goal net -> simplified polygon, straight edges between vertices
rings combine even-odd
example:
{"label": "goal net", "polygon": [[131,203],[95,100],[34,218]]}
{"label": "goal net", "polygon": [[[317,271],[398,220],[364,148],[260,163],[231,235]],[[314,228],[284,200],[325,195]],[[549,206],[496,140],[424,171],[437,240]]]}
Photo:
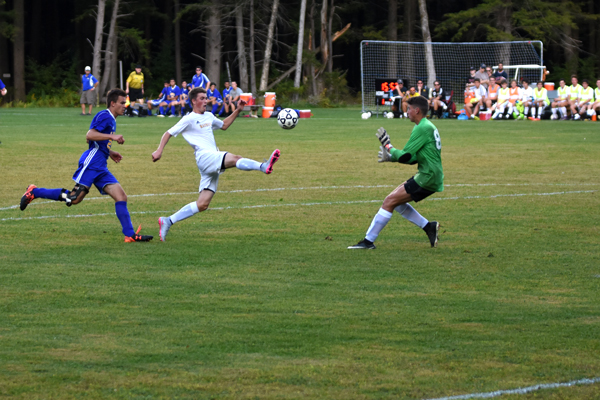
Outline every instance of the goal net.
{"label": "goal net", "polygon": [[[469,68],[474,66],[478,71],[481,63],[496,70],[498,63],[502,63],[510,79],[527,79],[532,83],[544,78],[543,55],[543,43],[539,41],[489,42],[469,42],[455,43],[439,42],[425,43],[421,42],[361,41],[362,108],[365,111],[373,111],[383,104],[381,94],[392,87],[398,79],[403,79],[405,87],[416,86],[417,80],[421,79],[429,87],[433,87],[433,82],[428,82],[428,76],[436,78],[448,96],[453,91],[453,101],[458,104],[463,104],[465,84],[470,75]],[[427,53],[428,47],[431,51],[434,71],[428,71]]]}

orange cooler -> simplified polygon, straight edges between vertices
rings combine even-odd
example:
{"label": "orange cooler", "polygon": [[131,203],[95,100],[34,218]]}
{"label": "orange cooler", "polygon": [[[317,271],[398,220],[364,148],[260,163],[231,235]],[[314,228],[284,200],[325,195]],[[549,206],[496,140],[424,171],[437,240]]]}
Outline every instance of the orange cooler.
{"label": "orange cooler", "polygon": [[262,108],[262,118],[270,118],[273,111],[274,107],[266,107],[266,106]]}
{"label": "orange cooler", "polygon": [[274,107],[276,102],[276,93],[274,92],[265,92],[265,96],[264,94],[265,99],[264,103],[265,107]]}
{"label": "orange cooler", "polygon": [[313,113],[312,115],[311,110],[299,110],[299,118],[308,118],[312,117]]}
{"label": "orange cooler", "polygon": [[544,86],[547,91],[551,91],[554,90],[554,86],[555,86],[553,82],[546,82],[545,81]]}
{"label": "orange cooler", "polygon": [[254,100],[252,94],[253,93],[242,93],[239,98],[245,101],[246,101],[247,105],[254,105]]}

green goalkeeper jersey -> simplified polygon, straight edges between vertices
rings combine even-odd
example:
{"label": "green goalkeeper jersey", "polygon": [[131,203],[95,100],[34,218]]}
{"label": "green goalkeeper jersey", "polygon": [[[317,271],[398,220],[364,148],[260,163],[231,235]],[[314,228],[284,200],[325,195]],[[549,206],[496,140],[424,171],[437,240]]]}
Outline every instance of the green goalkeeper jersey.
{"label": "green goalkeeper jersey", "polygon": [[413,177],[417,184],[423,188],[435,192],[439,192],[443,191],[443,179],[444,177],[441,160],[441,139],[437,129],[428,119],[424,118],[413,129],[410,138],[402,150],[392,148],[390,152],[393,161],[408,164],[418,164],[418,173]]}

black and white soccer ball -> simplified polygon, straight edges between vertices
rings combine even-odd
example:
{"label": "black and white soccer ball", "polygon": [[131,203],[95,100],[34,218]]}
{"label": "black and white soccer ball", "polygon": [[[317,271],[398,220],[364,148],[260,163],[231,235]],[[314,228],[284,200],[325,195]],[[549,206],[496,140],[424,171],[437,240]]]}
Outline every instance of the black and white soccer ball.
{"label": "black and white soccer ball", "polygon": [[277,116],[277,120],[280,127],[284,129],[292,129],[296,126],[299,117],[295,110],[289,108],[285,108],[280,111]]}

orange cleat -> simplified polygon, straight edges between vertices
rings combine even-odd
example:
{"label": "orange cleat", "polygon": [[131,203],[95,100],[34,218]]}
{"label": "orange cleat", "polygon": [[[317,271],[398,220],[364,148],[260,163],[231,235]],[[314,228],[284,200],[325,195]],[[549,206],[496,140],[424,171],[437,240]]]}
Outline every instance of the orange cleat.
{"label": "orange cleat", "polygon": [[148,242],[152,240],[154,236],[146,235],[139,235],[139,233],[141,229],[141,224],[133,236],[129,237],[126,236],[124,240],[125,243],[138,242]]}
{"label": "orange cleat", "polygon": [[20,203],[20,207],[21,211],[25,210],[28,204],[32,201],[33,201],[35,197],[32,192],[33,189],[37,188],[37,186],[33,185],[29,185],[21,199]]}

